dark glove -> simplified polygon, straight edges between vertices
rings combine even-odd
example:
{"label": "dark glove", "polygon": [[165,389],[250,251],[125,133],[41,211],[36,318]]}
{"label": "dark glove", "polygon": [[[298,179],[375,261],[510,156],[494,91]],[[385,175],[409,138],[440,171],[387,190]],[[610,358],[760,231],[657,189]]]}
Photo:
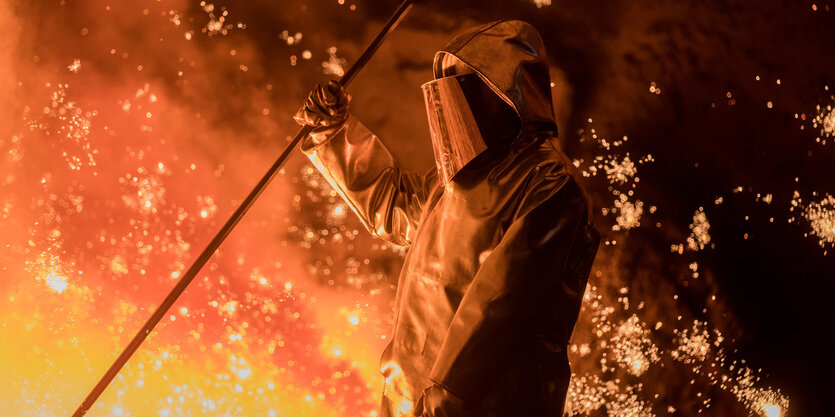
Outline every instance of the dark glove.
{"label": "dark glove", "polygon": [[424,390],[415,407],[415,415],[421,417],[466,417],[474,415],[466,410],[464,402],[459,398],[450,392],[438,385],[432,385]]}
{"label": "dark glove", "polygon": [[299,124],[312,126],[315,128],[328,128],[339,124],[345,121],[347,117],[350,98],[346,93],[343,87],[337,82],[332,80],[326,83],[319,83],[310,93],[304,104],[294,116],[294,120]]}

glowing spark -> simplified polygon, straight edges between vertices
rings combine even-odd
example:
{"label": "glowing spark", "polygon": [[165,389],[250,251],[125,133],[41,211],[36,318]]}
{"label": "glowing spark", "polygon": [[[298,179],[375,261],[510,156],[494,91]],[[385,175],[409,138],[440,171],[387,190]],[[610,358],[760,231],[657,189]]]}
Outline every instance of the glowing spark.
{"label": "glowing spark", "polygon": [[217,205],[215,203],[213,198],[209,196],[197,196],[197,202],[200,207],[200,215],[202,218],[206,218],[213,217],[217,213],[218,209]]}
{"label": "glowing spark", "polygon": [[699,364],[706,361],[711,351],[711,345],[715,344],[717,347],[724,339],[718,331],[714,332],[714,341],[711,337],[711,333],[707,330],[706,323],[698,321],[694,321],[692,328],[679,331],[674,329],[674,333],[679,335],[677,342],[678,346],[671,354],[673,358],[688,364]]}
{"label": "glowing spark", "polygon": [[327,51],[329,55],[329,59],[322,63],[323,70],[324,74],[332,75],[340,77],[345,73],[344,66],[346,64],[346,60],[337,56],[337,47],[330,47]]}
{"label": "glowing spark", "polygon": [[[218,307],[219,312],[225,315],[230,316],[234,316],[237,310],[238,305],[238,301],[229,301],[221,305],[217,305]],[[213,305],[218,303],[213,301]]]}
{"label": "glowing spark", "polygon": [[[209,20],[201,31],[209,36],[218,35],[227,35],[230,30],[234,28],[245,29],[246,25],[242,23],[232,24],[227,22],[228,18],[228,10],[224,7],[220,7],[219,14],[215,7],[212,3],[207,3],[201,0],[200,5],[205,13],[207,13]],[[190,38],[189,32],[186,35],[186,39]]]}
{"label": "glowing spark", "polygon": [[690,226],[691,233],[686,240],[688,249],[692,251],[696,251],[704,249],[711,241],[711,237],[709,233],[710,225],[702,207],[700,207],[693,216],[693,221]]}
{"label": "glowing spark", "polygon": [[77,73],[79,72],[81,65],[81,61],[78,59],[74,59],[72,63],[72,64],[67,67],[70,72]]}
{"label": "glowing spark", "polygon": [[780,417],[781,415],[781,410],[779,406],[775,404],[767,404],[763,406],[763,412],[765,413],[766,417]]}
{"label": "glowing spark", "polygon": [[612,226],[612,230],[618,231],[621,230],[628,230],[640,226],[640,220],[643,213],[643,201],[637,200],[633,203],[629,201],[626,194],[620,194],[619,199],[614,202],[615,207],[611,212],[618,212],[619,214],[616,219],[617,224]]}
{"label": "glowing spark", "polygon": [[649,89],[650,92],[657,95],[660,95],[662,90],[661,89],[661,88],[657,86],[655,82],[651,82]]}
{"label": "glowing spark", "polygon": [[634,375],[639,376],[648,369],[650,364],[656,362],[660,359],[657,346],[649,339],[650,332],[645,325],[636,315],[632,315],[617,328],[615,335],[611,338],[615,359],[620,364],[627,368],[628,372]]}
{"label": "glowing spark", "polygon": [[608,164],[605,167],[607,178],[612,184],[623,184],[636,175],[637,171],[635,164],[630,159],[628,154],[626,154],[621,162],[615,159],[610,160]]}
{"label": "glowing spark", "polygon": [[165,203],[164,197],[166,189],[162,186],[162,179],[156,174],[151,174],[146,169],[139,167],[135,175],[127,174],[119,179],[120,183],[134,189],[133,193],[122,195],[122,201],[127,207],[135,209],[141,213],[148,214],[157,213],[159,207]]}
{"label": "glowing spark", "polygon": [[812,202],[806,207],[803,216],[809,222],[812,229],[811,233],[819,238],[819,243],[821,247],[826,247],[826,245],[835,245],[835,197],[827,194],[820,202]]}
{"label": "glowing spark", "polygon": [[824,107],[819,104],[816,108],[818,113],[812,121],[813,127],[819,129],[819,135],[815,140],[825,146],[827,139],[835,135],[835,107],[831,104]]}
{"label": "glowing spark", "polygon": [[44,278],[48,287],[59,294],[68,288],[67,277],[51,273]]}
{"label": "glowing spark", "polygon": [[60,152],[71,170],[78,171],[85,166],[92,167],[96,166],[95,156],[99,151],[93,148],[89,140],[89,136],[91,132],[92,119],[98,115],[98,111],[84,111],[74,102],[67,98],[67,84],[58,84],[57,89],[51,93],[50,98],[51,104],[43,108],[43,119],[39,120],[29,116],[30,110],[27,108],[24,118],[25,123],[31,131],[39,130],[48,135],[54,134],[60,139],[61,147]]}
{"label": "glowing spark", "polygon": [[301,32],[298,32],[291,36],[288,30],[283,30],[279,36],[279,38],[287,43],[287,45],[292,45],[297,44],[301,41],[303,36]]}
{"label": "glowing spark", "polygon": [[115,274],[121,275],[125,274],[129,272],[127,262],[119,255],[115,255],[110,262],[110,270]]}

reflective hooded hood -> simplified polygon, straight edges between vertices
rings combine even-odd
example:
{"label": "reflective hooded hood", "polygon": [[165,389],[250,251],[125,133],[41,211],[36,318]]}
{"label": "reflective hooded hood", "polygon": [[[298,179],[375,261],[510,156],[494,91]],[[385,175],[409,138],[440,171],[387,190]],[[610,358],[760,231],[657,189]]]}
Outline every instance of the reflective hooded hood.
{"label": "reflective hooded hood", "polygon": [[499,21],[470,29],[457,36],[442,50],[436,54],[433,65],[434,79],[445,78],[444,69],[450,67],[450,58],[459,61],[475,71],[504,100],[514,108],[522,123],[522,130],[520,136],[542,133],[557,137],[557,131],[552,104],[549,70],[544,44],[536,29],[529,24],[521,21]]}
{"label": "reflective hooded hood", "polygon": [[[435,79],[422,86],[427,112],[434,155],[441,182],[445,185],[465,166],[490,146],[506,145],[520,136],[527,136],[534,132],[556,136],[556,126],[553,120],[547,64],[541,39],[532,27],[522,22],[497,22],[473,29],[457,37],[443,50],[436,54],[433,66]],[[488,47],[497,53],[485,57],[483,48]]]}
{"label": "reflective hooded hood", "polygon": [[[519,135],[506,144],[488,147],[447,182],[439,180],[438,170],[434,167],[425,174],[402,170],[379,138],[351,115],[342,124],[317,131],[303,142],[301,148],[374,236],[410,247],[397,283],[393,329],[380,363],[385,382],[380,416],[561,417],[570,373],[565,351],[578,314],[599,237],[591,222],[587,201],[569,167],[571,162],[557,147],[547,63],[541,39],[531,25],[518,21],[505,21],[474,28],[455,38],[435,59],[435,78],[443,77],[459,63],[479,74],[517,113],[521,126]],[[402,132],[403,137],[388,140],[413,140],[412,132]]]}

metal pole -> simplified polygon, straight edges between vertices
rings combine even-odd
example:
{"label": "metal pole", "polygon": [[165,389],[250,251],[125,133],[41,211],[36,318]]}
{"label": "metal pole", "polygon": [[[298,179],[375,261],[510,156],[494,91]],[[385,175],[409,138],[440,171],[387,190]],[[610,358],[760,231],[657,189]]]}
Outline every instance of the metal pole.
{"label": "metal pole", "polygon": [[[312,131],[312,126],[303,126],[278,158],[198,257],[155,311],[90,392],[72,416],[81,417],[85,415],[112,380],[135,352],[202,268],[249,209],[266,187],[276,173],[284,164],[300,141]],[[339,81],[343,87],[347,86],[357,74],[367,63],[391,31],[393,31],[412,6],[413,0],[404,0],[396,10],[383,28],[358,59],[344,74]]]}

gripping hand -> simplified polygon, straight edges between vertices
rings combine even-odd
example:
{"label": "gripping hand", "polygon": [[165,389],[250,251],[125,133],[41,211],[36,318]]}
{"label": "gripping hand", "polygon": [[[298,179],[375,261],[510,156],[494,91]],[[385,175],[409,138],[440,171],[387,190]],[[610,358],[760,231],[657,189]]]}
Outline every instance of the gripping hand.
{"label": "gripping hand", "polygon": [[323,128],[328,128],[339,124],[346,120],[348,114],[349,102],[350,99],[341,84],[333,80],[326,83],[319,83],[310,93],[304,104],[295,114],[294,119],[298,124],[311,126],[316,129]]}

